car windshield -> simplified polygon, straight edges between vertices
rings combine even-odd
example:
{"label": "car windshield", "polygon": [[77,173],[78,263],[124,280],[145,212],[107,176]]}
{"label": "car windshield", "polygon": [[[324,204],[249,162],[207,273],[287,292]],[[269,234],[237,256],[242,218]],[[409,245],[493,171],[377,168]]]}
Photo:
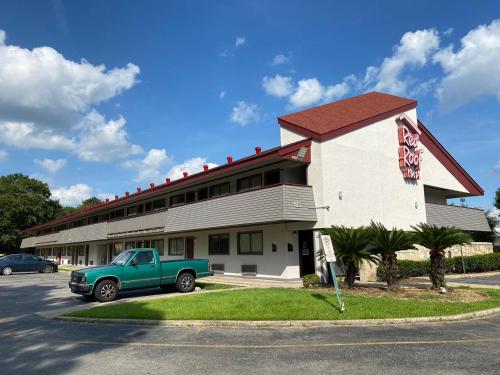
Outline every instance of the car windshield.
{"label": "car windshield", "polygon": [[118,265],[123,265],[128,262],[128,261],[135,253],[135,251],[126,251],[124,252],[123,252],[114,259],[111,263],[111,264]]}

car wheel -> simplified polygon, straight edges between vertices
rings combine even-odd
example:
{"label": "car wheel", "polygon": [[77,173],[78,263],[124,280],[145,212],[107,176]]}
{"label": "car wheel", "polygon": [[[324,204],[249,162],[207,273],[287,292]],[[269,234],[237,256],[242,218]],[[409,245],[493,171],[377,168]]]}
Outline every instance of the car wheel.
{"label": "car wheel", "polygon": [[118,292],[118,285],[112,280],[103,280],[98,283],[95,288],[94,292],[94,296],[98,301],[103,302],[108,302],[112,301],[117,298]]}
{"label": "car wheel", "polygon": [[184,293],[192,292],[194,290],[195,286],[195,277],[190,273],[182,273],[178,278],[176,283],[176,287],[179,292]]}
{"label": "car wheel", "polygon": [[10,267],[4,267],[2,271],[2,274],[6,276],[8,276],[12,274],[12,268]]}
{"label": "car wheel", "polygon": [[42,273],[52,273],[53,271],[53,270],[52,266],[48,265],[44,266],[42,269]]}

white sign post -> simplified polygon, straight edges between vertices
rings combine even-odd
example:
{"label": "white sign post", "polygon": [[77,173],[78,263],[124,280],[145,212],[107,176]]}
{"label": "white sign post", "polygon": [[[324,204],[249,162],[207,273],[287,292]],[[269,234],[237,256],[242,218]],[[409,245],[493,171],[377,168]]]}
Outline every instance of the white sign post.
{"label": "white sign post", "polygon": [[341,312],[345,311],[344,303],[342,298],[337,280],[335,269],[335,265],[336,259],[334,249],[329,235],[320,235],[320,237],[322,244],[326,260],[328,264],[332,274],[332,276],[336,291],[336,295],[338,300]]}

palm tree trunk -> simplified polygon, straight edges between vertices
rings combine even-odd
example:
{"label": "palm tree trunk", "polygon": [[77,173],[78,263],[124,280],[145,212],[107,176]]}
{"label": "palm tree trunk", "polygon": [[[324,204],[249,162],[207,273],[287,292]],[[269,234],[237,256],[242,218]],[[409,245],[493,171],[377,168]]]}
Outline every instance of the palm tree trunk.
{"label": "palm tree trunk", "polygon": [[354,285],[356,274],[357,276],[358,269],[356,266],[355,262],[352,260],[350,260],[346,262],[346,270],[345,283],[347,287],[347,288],[352,289]]}
{"label": "palm tree trunk", "polygon": [[430,279],[432,283],[433,287],[437,288],[440,287],[445,287],[446,283],[445,282],[445,258],[443,252],[434,250],[430,250],[430,260],[431,264],[430,269]]}
{"label": "palm tree trunk", "polygon": [[397,263],[397,254],[394,252],[387,252],[382,254],[382,260],[385,273],[386,283],[389,288],[394,285],[398,284],[398,275],[399,271]]}

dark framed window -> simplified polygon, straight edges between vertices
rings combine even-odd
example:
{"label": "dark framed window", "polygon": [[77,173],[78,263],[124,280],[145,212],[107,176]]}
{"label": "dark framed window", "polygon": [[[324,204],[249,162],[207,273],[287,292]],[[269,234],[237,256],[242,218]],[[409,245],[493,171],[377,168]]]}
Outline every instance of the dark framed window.
{"label": "dark framed window", "polygon": [[280,173],[280,169],[276,169],[274,170],[268,171],[264,173],[264,186],[279,184],[281,181]]}
{"label": "dark framed window", "polygon": [[124,216],[124,209],[120,209],[116,211],[115,212],[115,218],[120,218]]}
{"label": "dark framed window", "polygon": [[243,255],[263,255],[263,231],[256,231],[254,232],[242,232],[238,233],[238,254]]}
{"label": "dark framed window", "polygon": [[168,255],[180,255],[180,256],[184,255],[184,248],[185,242],[184,238],[170,238],[169,240],[169,244]]}
{"label": "dark framed window", "polygon": [[144,206],[143,204],[139,204],[137,207],[137,211],[139,214],[144,212]]}
{"label": "dark framed window", "polygon": [[238,192],[251,190],[259,188],[262,186],[262,176],[261,174],[258,174],[243,178],[242,178],[237,181],[237,190]]}
{"label": "dark framed window", "polygon": [[185,197],[185,203],[190,203],[195,202],[196,198],[196,192],[194,191],[189,191],[191,192],[186,192]]}
{"label": "dark framed window", "polygon": [[78,246],[78,256],[84,256],[85,254],[84,250],[84,246],[83,245],[79,245],[81,246]]}
{"label": "dark framed window", "polygon": [[173,207],[181,205],[185,203],[185,195],[183,194],[179,194],[170,197],[170,206]]}
{"label": "dark framed window", "polygon": [[206,187],[202,188],[201,187],[198,191],[198,201],[200,201],[208,199],[208,188]]}
{"label": "dark framed window", "polygon": [[89,217],[88,222],[89,224],[93,224],[98,222],[98,217],[97,215],[95,216]]}
{"label": "dark framed window", "polygon": [[129,216],[136,215],[137,213],[137,206],[131,206],[133,207],[128,207],[127,210],[127,216]]}
{"label": "dark framed window", "polygon": [[166,207],[166,201],[163,197],[163,199],[159,199],[152,202],[153,211],[154,210],[156,210],[161,209]]}
{"label": "dark framed window", "polygon": [[209,246],[208,255],[229,255],[229,250],[230,238],[229,234],[215,234],[213,235],[209,235]]}
{"label": "dark framed window", "polygon": [[230,192],[230,184],[231,183],[227,182],[221,184],[210,186],[209,193],[210,191],[210,197],[216,197],[229,194]]}
{"label": "dark framed window", "polygon": [[162,239],[153,239],[155,240],[151,240],[151,247],[157,250],[159,255],[162,256],[164,255],[164,240]]}
{"label": "dark framed window", "polygon": [[144,207],[144,211],[147,212],[151,211],[152,209],[152,203],[150,202],[146,202],[148,203],[145,203]]}

